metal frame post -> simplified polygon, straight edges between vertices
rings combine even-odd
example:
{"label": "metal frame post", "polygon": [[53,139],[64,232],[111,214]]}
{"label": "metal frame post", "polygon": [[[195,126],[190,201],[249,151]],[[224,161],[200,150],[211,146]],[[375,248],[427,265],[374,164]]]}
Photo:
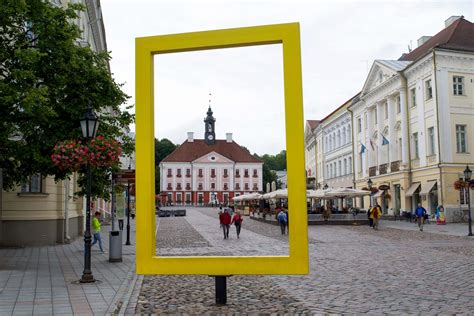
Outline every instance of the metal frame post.
{"label": "metal frame post", "polygon": [[227,286],[226,281],[227,277],[225,276],[215,276],[215,291],[216,305],[226,305],[227,301]]}
{"label": "metal frame post", "polygon": [[127,180],[127,237],[125,246],[126,245],[131,245],[130,238],[130,180]]}
{"label": "metal frame post", "polygon": [[84,257],[84,267],[83,274],[80,280],[80,283],[88,283],[95,282],[95,280],[91,270],[91,230],[90,232],[91,226],[90,210],[91,184],[91,169],[90,164],[87,164],[87,185],[86,208],[86,229],[84,235],[84,242],[85,246]]}

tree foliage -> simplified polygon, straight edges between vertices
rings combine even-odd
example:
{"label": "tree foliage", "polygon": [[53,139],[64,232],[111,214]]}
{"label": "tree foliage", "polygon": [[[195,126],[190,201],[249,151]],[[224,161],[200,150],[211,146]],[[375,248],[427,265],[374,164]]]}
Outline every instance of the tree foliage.
{"label": "tree foliage", "polygon": [[155,139],[155,190],[156,194],[160,193],[160,170],[159,165],[162,160],[167,156],[173,152],[178,146],[174,144],[169,140],[165,138],[164,137],[161,141],[157,139]]}
{"label": "tree foliage", "polygon": [[277,180],[277,176],[276,171],[286,170],[286,151],[284,150],[276,155],[271,155],[265,154],[261,156],[254,154],[254,156],[260,159],[264,162],[263,167],[263,185],[262,187],[265,192],[266,189],[266,184],[275,181],[277,184],[277,188],[281,188],[281,184]]}
{"label": "tree foliage", "polygon": [[[0,165],[3,169],[3,184],[5,189],[10,189],[24,181],[32,174],[52,175],[59,181],[69,175],[52,164],[50,157],[55,144],[61,141],[82,138],[79,122],[89,106],[98,114],[100,121],[98,134],[104,136],[122,140],[124,144],[124,152],[128,153],[134,148],[124,131],[133,120],[133,116],[119,107],[129,98],[121,89],[121,85],[115,82],[110,75],[109,66],[110,55],[106,52],[97,53],[86,47],[78,46],[77,42],[81,34],[79,29],[74,22],[78,19],[77,12],[83,8],[74,4],[65,9],[50,5],[46,0],[2,0],[0,6],[0,75]],[[103,195],[111,170],[107,168],[94,169],[94,196]],[[81,170],[79,184],[84,182],[84,170]]]}

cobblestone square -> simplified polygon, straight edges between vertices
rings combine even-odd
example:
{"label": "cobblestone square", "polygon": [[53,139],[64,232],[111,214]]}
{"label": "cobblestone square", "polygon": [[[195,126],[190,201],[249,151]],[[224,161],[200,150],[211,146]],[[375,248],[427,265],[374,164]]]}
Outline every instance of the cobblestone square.
{"label": "cobblestone square", "polygon": [[[210,314],[229,313],[350,314],[421,314],[425,315],[442,314],[470,314],[474,308],[474,252],[473,241],[468,238],[391,228],[382,221],[380,231],[374,231],[366,226],[309,226],[310,274],[306,276],[233,276],[228,278],[228,306],[219,307],[214,305],[214,280],[207,276],[145,276],[136,309],[136,313],[171,313]],[[241,239],[230,239],[231,246],[225,244],[220,231],[212,219],[217,209],[196,208],[189,209],[187,218],[165,218],[159,220],[157,239],[158,253],[162,255],[216,255],[251,255],[280,254],[288,251],[287,237],[281,235],[277,226],[251,220],[246,216],[242,229]],[[203,230],[201,226],[206,219],[210,228]],[[182,227],[189,234],[188,239],[182,236]]]}

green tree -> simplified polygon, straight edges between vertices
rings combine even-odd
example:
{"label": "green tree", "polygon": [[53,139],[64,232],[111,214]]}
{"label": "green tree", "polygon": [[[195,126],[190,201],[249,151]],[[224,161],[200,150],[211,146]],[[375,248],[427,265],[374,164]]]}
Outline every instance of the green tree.
{"label": "green tree", "polygon": [[[100,119],[99,134],[107,137],[120,138],[125,142],[125,153],[130,152],[131,148],[130,140],[124,134],[124,130],[133,120],[133,116],[119,107],[129,98],[121,89],[121,85],[113,80],[109,71],[109,52],[94,53],[90,48],[77,45],[77,41],[80,37],[80,29],[73,23],[77,18],[77,12],[83,8],[74,4],[65,9],[50,5],[46,0],[1,0],[0,6],[0,76],[0,165],[3,169],[3,189],[12,189],[33,174],[51,175],[60,180],[68,176],[53,165],[50,158],[54,145],[60,141],[82,137],[79,122],[89,106],[98,114]],[[93,195],[100,196],[106,191],[111,170],[106,168],[99,168],[94,171],[94,188]],[[84,175],[81,171],[79,184],[84,184]]]}
{"label": "green tree", "polygon": [[178,146],[174,144],[169,140],[165,138],[161,140],[155,139],[155,192],[156,194],[160,193],[160,170],[159,166],[160,162],[175,150]]}

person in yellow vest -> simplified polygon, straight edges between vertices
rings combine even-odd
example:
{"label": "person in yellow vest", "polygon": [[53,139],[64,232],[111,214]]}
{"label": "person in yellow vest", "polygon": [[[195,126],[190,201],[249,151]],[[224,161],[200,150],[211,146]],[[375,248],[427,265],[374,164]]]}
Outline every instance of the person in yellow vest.
{"label": "person in yellow vest", "polygon": [[95,215],[92,221],[93,239],[93,243],[90,245],[92,246],[96,244],[97,242],[99,243],[99,247],[101,252],[104,253],[103,246],[102,248],[102,243],[100,234],[101,228],[100,217],[101,213],[97,211],[96,210]]}
{"label": "person in yellow vest", "polygon": [[381,208],[377,202],[376,205],[372,208],[372,212],[371,216],[373,216],[373,228],[374,230],[378,230],[379,224],[379,220],[381,216],[382,213]]}

